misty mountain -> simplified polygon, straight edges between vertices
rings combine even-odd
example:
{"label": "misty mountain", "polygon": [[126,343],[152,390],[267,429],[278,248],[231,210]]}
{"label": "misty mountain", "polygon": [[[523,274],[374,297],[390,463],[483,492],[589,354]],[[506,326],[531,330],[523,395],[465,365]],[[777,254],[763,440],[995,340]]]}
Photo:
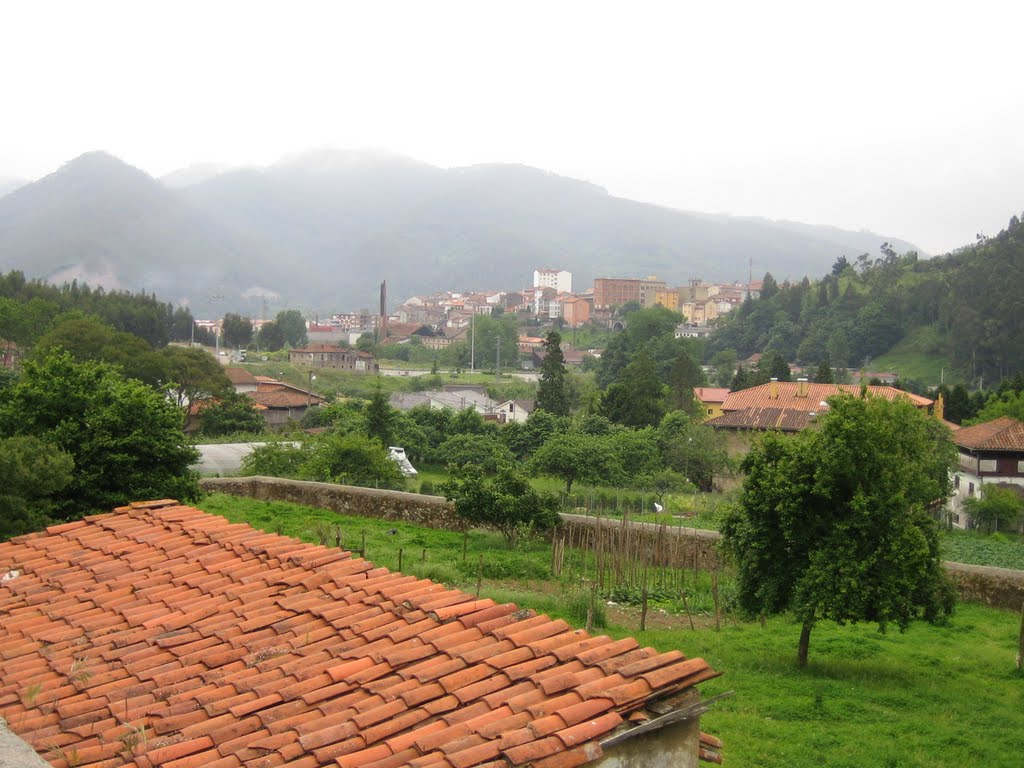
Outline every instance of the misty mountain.
{"label": "misty mountain", "polygon": [[886,239],[901,253],[915,247],[890,237],[793,223],[685,212],[613,197],[598,186],[524,166],[497,164],[445,169],[386,153],[324,151],[293,156],[265,169],[226,170],[205,165],[173,174],[162,183],[108,155],[90,152],[53,173],[0,199],[0,270],[16,269],[57,282],[74,278],[111,287],[144,288],[172,301],[190,303],[198,315],[235,310],[256,315],[286,306],[323,313],[374,306],[379,281],[387,279],[392,306],[411,295],[443,289],[518,289],[528,285],[537,266],[570,269],[576,290],[589,288],[594,277],[656,275],[675,285],[695,276],[710,280],[745,279],[752,259],[755,278],[770,270],[778,279],[826,274],[839,255],[877,254]]}
{"label": "misty mountain", "polygon": [[29,183],[22,179],[18,179],[7,177],[0,177],[0,198],[15,190]]}

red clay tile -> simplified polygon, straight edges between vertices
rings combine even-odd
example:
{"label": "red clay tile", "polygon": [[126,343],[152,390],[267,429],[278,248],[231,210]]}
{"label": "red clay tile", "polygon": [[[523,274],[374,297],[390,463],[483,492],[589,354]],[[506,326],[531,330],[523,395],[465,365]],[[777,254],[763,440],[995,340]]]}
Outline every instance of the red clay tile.
{"label": "red clay tile", "polygon": [[338,757],[336,761],[341,768],[361,768],[369,763],[389,757],[392,754],[390,748],[385,744],[379,744],[357,752],[351,753]]}
{"label": "red clay tile", "polygon": [[568,747],[572,747],[593,740],[611,731],[623,722],[621,716],[615,712],[608,712],[594,719],[584,721],[560,731],[554,734]]}
{"label": "red clay tile", "polygon": [[186,756],[213,748],[215,743],[210,736],[203,736],[198,738],[177,742],[161,748],[147,750],[145,754],[153,765],[162,765]]}
{"label": "red clay tile", "polygon": [[564,750],[564,742],[553,736],[542,739],[532,741],[503,750],[505,757],[514,765],[532,762]]}

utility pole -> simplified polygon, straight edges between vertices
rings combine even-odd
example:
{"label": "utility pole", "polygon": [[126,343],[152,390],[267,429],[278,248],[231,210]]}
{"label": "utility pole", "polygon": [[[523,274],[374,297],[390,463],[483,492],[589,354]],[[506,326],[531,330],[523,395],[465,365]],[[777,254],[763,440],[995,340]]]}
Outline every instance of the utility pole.
{"label": "utility pole", "polygon": [[475,311],[471,316],[471,373],[475,372],[475,322],[474,324],[475,316]]}
{"label": "utility pole", "polygon": [[501,346],[501,337],[499,334],[496,338],[496,380],[500,378]]}

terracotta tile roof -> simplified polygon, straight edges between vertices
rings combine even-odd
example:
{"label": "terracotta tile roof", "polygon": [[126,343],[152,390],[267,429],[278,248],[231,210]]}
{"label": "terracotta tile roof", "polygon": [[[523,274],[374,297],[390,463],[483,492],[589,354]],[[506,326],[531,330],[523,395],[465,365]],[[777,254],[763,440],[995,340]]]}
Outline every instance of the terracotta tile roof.
{"label": "terracotta tile roof", "polygon": [[736,411],[728,411],[717,417],[706,420],[704,424],[713,428],[730,429],[745,429],[795,431],[800,431],[813,422],[816,414],[802,410],[779,408],[748,408]]}
{"label": "terracotta tile roof", "polygon": [[234,385],[257,384],[257,379],[253,374],[244,368],[234,367],[225,367],[224,371],[230,381]]}
{"label": "terracotta tile roof", "polygon": [[963,427],[955,432],[953,439],[954,443],[959,446],[972,449],[999,451],[1024,451],[1024,423],[1009,417],[1001,417],[994,420],[973,426]]}
{"label": "terracotta tile roof", "polygon": [[286,408],[303,407],[307,405],[316,405],[327,402],[324,398],[318,395],[297,390],[280,388],[268,390],[262,389],[255,392],[244,393],[254,400],[258,406],[266,408]]}
{"label": "terracotta tile roof", "polygon": [[696,397],[705,403],[710,402],[724,402],[730,393],[729,388],[694,387],[693,390]]}
{"label": "terracotta tile roof", "polygon": [[694,684],[717,675],[704,661],[639,647],[635,640],[597,637],[510,604],[499,605],[430,581],[386,570],[345,552],[263,532],[166,500],[137,504],[0,543],[0,570],[20,572],[0,585],[0,716],[57,765],[65,765],[51,746],[77,751],[79,768],[111,768],[122,765],[192,768],[450,766],[579,765],[601,757],[601,739],[646,717],[645,704],[689,693]]}
{"label": "terracotta tile roof", "polygon": [[[735,411],[750,408],[775,408],[818,412],[822,410],[821,402],[825,401],[830,397],[843,393],[859,396],[861,389],[860,385],[824,384],[797,382],[773,382],[729,393],[723,405],[724,411]],[[889,400],[905,399],[917,407],[926,407],[932,404],[932,400],[888,386],[869,386],[865,388],[871,396],[883,398]],[[773,397],[773,391],[778,395]]]}

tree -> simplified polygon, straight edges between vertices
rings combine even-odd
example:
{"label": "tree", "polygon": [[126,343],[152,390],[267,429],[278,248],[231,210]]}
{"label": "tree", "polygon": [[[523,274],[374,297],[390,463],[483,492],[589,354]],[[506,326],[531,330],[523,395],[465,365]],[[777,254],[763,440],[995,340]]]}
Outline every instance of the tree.
{"label": "tree", "polygon": [[495,474],[501,466],[513,464],[514,457],[508,447],[494,435],[465,433],[451,435],[437,448],[441,459],[447,464],[461,469],[469,464],[476,464],[489,474]]}
{"label": "tree", "polygon": [[275,442],[269,442],[255,448],[242,459],[240,474],[244,476],[254,476],[258,475],[274,477],[291,478],[299,478],[302,473],[302,468],[309,458],[309,448],[303,444],[297,445],[291,443]]}
{"label": "tree", "polygon": [[201,433],[208,436],[218,436],[239,433],[257,434],[263,431],[266,423],[263,416],[256,410],[254,401],[249,397],[241,393],[229,392],[204,407],[199,416]]}
{"label": "tree", "polygon": [[700,407],[696,400],[694,388],[707,385],[706,378],[702,368],[685,349],[677,357],[673,363],[670,375],[670,402],[672,410],[683,410],[693,415],[699,413]]}
{"label": "tree", "polygon": [[281,327],[278,323],[271,321],[262,325],[257,333],[256,342],[261,349],[273,352],[282,349],[285,344],[285,338],[284,333]]}
{"label": "tree", "polygon": [[0,477],[4,478],[0,492],[0,541],[19,535],[39,530],[50,523],[49,515],[52,505],[51,497],[61,491],[70,483],[74,462],[71,456],[52,445],[32,436],[0,439]]}
{"label": "tree", "polygon": [[146,341],[136,335],[118,331],[95,317],[81,315],[75,312],[63,316],[49,331],[39,338],[33,352],[34,356],[44,357],[54,350],[63,349],[68,351],[76,361],[101,361],[119,366],[125,375],[139,380],[151,386],[159,386],[166,376],[158,355]]}
{"label": "tree", "polygon": [[546,531],[558,523],[557,500],[552,494],[540,493],[531,487],[527,478],[521,473],[509,466],[502,467],[494,478],[487,478],[482,468],[470,463],[438,488],[448,500],[454,501],[456,514],[471,524],[493,527],[500,531],[505,538],[508,545],[512,546],[525,529],[532,531]]}
{"label": "tree", "polygon": [[198,452],[187,444],[181,426],[181,412],[160,393],[133,379],[125,379],[118,369],[106,363],[90,361],[77,364],[68,352],[60,351],[26,362],[18,382],[7,390],[0,406],[0,437],[32,435],[70,455],[75,461],[70,484],[54,496],[56,515],[69,519],[82,514],[103,511],[134,501],[164,498],[191,501],[199,497],[197,474],[189,468],[198,458]]}
{"label": "tree", "polygon": [[626,426],[639,427],[656,425],[665,413],[664,394],[664,387],[659,380],[654,362],[644,347],[641,347],[631,361],[622,372],[618,381],[607,389],[601,399],[600,409],[603,415],[615,422]]}
{"label": "tree", "polygon": [[248,346],[253,337],[253,328],[250,320],[236,313],[226,313],[222,321],[222,330],[224,345],[228,347],[236,347],[243,348]]}
{"label": "tree", "polygon": [[308,342],[306,323],[301,313],[297,310],[292,309],[279,311],[275,318],[275,324],[280,328],[285,345],[293,348],[304,347]]}
{"label": "tree", "polygon": [[663,462],[667,467],[679,472],[690,482],[705,492],[711,492],[715,475],[728,467],[730,463],[723,434],[703,424],[683,411],[673,411],[666,415],[657,428],[657,436]]}
{"label": "tree", "polygon": [[683,474],[668,468],[663,468],[643,477],[642,482],[643,486],[651,489],[659,504],[663,504],[665,495],[681,491],[687,487],[688,480]]}
{"label": "tree", "polygon": [[828,411],[818,418],[819,428],[784,437],[769,432],[745,459],[743,467],[747,475],[739,502],[726,516],[722,528],[724,549],[738,567],[738,604],[751,615],[791,610],[802,625],[798,650],[798,664],[806,665],[811,630],[819,620],[877,622],[882,630],[893,621],[903,631],[915,618],[937,623],[953,612],[954,594],[941,566],[937,525],[928,508],[947,497],[956,453],[943,426],[906,402],[841,396],[830,398]]}
{"label": "tree", "polygon": [[969,420],[969,424],[979,424],[1005,416],[1024,422],[1024,393],[1011,391],[1000,395],[990,397],[975,418]]}
{"label": "tree", "polygon": [[384,391],[378,379],[369,404],[364,410],[366,435],[379,441],[382,446],[386,448],[392,444],[397,412],[390,404],[388,396]]}
{"label": "tree", "polygon": [[819,363],[813,378],[813,383],[820,383],[831,384],[835,382],[830,360],[826,355]]}
{"label": "tree", "polygon": [[359,433],[342,434],[329,432],[322,435],[312,444],[309,457],[300,470],[302,475],[306,479],[357,486],[391,489],[400,489],[404,487],[404,478],[398,465],[389,458],[387,451],[379,442]]}
{"label": "tree", "polygon": [[544,343],[545,355],[540,369],[539,382],[536,399],[536,408],[561,416],[569,416],[569,405],[564,358],[561,348],[561,335],[556,331],[552,330],[548,334]]}
{"label": "tree", "polygon": [[183,409],[185,425],[189,422],[192,405],[214,397],[223,397],[232,391],[231,383],[226,374],[222,365],[206,351],[200,348],[169,346],[159,352],[166,390],[173,397],[178,408]]}
{"label": "tree", "polygon": [[1004,524],[1013,525],[1024,513],[1024,499],[1014,486],[1005,486],[986,484],[983,488],[981,498],[971,497],[964,500],[964,508],[973,523],[984,525],[989,533],[996,531],[1001,520]]}
{"label": "tree", "polygon": [[566,482],[566,493],[571,493],[573,483],[578,480],[593,484],[614,482],[621,473],[618,458],[611,444],[605,438],[573,432],[552,435],[534,454],[529,465],[533,473],[556,477]]}

